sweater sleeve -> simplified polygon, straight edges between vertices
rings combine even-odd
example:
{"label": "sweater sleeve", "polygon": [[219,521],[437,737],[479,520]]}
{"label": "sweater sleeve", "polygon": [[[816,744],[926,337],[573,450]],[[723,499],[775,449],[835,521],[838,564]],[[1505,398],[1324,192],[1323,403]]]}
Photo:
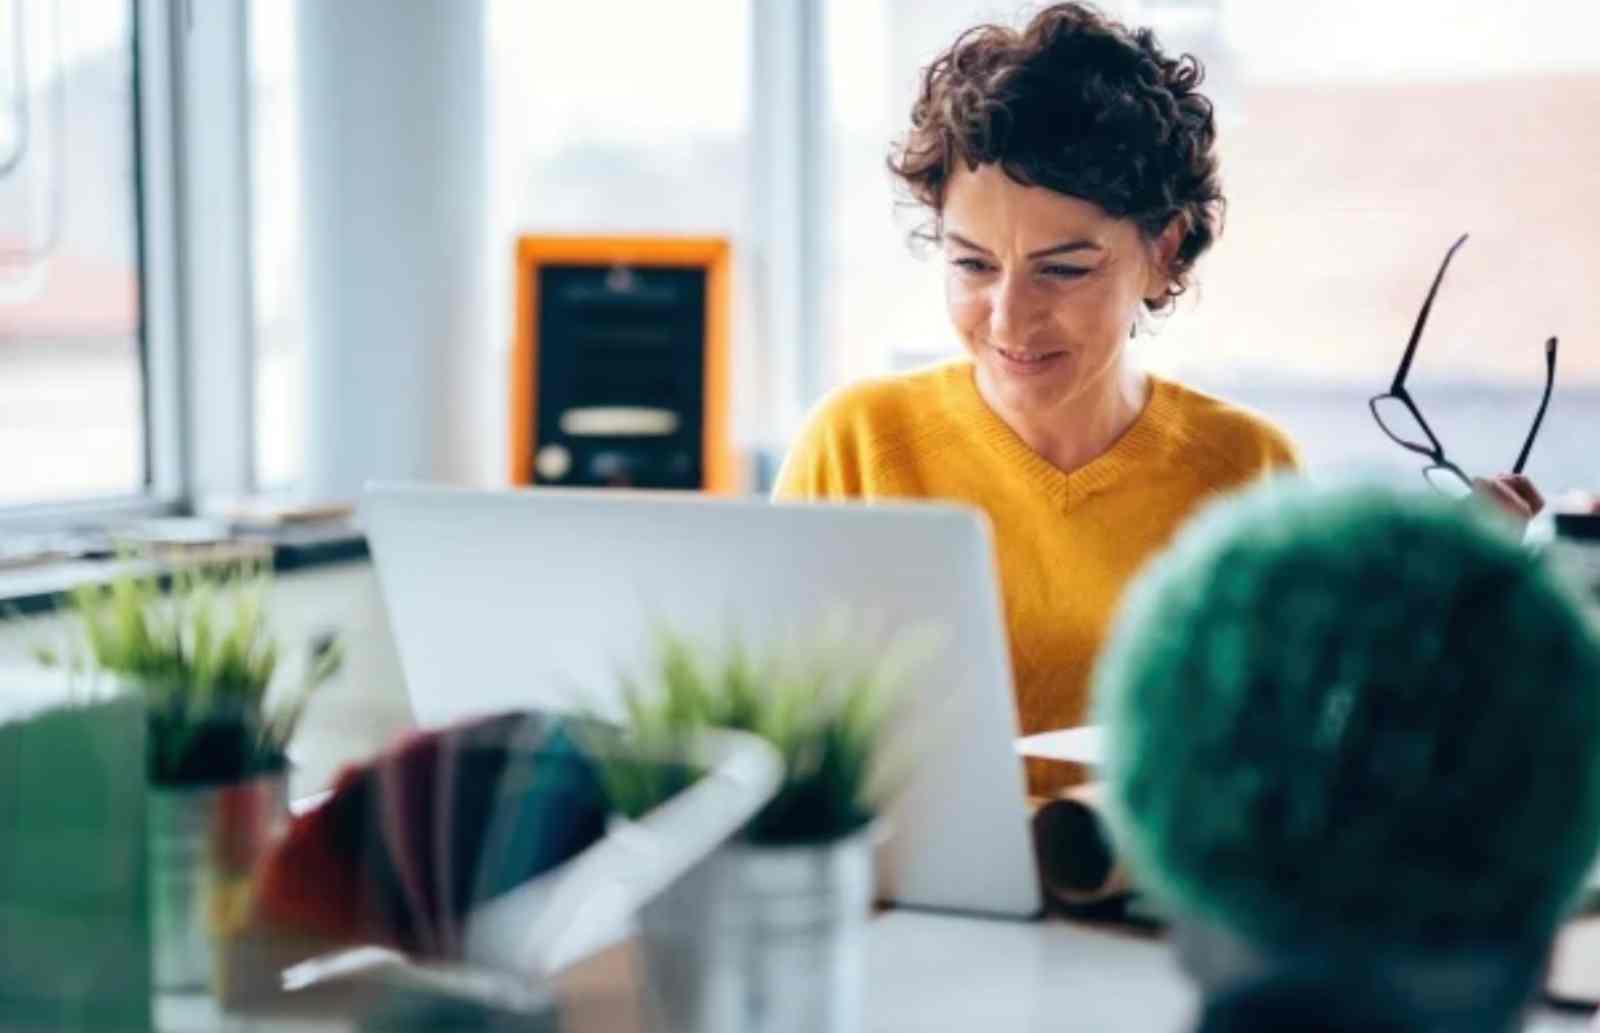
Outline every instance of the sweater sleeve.
{"label": "sweater sleeve", "polygon": [[808,419],[801,433],[791,445],[775,481],[772,498],[778,502],[835,500],[861,497],[864,493],[861,449],[857,442],[863,428],[859,425],[864,417],[848,392],[838,392],[821,401]]}

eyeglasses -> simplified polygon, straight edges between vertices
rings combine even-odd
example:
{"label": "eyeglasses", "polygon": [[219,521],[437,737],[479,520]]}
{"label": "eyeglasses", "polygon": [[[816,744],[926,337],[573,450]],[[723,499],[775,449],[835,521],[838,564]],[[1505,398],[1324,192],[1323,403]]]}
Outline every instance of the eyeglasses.
{"label": "eyeglasses", "polygon": [[[1405,385],[1424,327],[1445,272],[1455,254],[1468,238],[1464,233],[1448,250],[1428,292],[1389,390],[1370,399],[1369,406],[1381,430],[1401,447],[1425,457],[1431,462],[1422,472],[1431,486],[1445,494],[1462,497],[1472,491],[1471,480],[1463,470],[1446,456],[1442,444],[1429,426]],[[1512,473],[1522,473],[1547,409],[1553,387],[1558,341],[1552,336],[1545,344],[1546,380],[1543,395],[1533,421],[1512,469]]]}

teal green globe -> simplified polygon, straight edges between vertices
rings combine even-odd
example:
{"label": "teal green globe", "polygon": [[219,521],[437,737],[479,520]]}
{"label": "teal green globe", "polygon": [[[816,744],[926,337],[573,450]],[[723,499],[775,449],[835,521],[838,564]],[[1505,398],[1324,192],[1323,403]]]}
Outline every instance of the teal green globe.
{"label": "teal green globe", "polygon": [[1107,777],[1113,828],[1139,879],[1177,911],[1215,924],[1260,946],[1379,945],[1389,949],[1537,943],[1547,938],[1571,902],[1600,842],[1600,647],[1574,599],[1498,520],[1473,506],[1373,487],[1322,488],[1286,480],[1220,503],[1199,516],[1130,591],[1095,679],[1097,718],[1108,727]]}

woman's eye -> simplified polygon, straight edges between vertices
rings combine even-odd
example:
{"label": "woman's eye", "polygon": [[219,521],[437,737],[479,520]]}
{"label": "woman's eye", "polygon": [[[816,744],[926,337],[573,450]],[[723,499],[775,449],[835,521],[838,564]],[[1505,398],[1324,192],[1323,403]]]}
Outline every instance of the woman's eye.
{"label": "woman's eye", "polygon": [[1087,268],[1068,265],[1046,265],[1042,270],[1046,275],[1062,279],[1075,279],[1086,275],[1093,270]]}
{"label": "woman's eye", "polygon": [[966,272],[979,273],[988,271],[989,267],[987,263],[980,259],[967,257],[969,258],[957,258],[952,260],[952,265]]}

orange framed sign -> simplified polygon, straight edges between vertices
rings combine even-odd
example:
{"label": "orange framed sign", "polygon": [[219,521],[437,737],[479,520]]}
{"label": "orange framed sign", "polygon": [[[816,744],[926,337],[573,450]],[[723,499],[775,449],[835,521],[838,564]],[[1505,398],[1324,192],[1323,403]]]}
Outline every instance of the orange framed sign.
{"label": "orange framed sign", "polygon": [[526,236],[517,239],[515,328],[510,371],[510,483],[691,489],[730,495],[742,487],[730,434],[731,246],[723,237],[577,236]]}

